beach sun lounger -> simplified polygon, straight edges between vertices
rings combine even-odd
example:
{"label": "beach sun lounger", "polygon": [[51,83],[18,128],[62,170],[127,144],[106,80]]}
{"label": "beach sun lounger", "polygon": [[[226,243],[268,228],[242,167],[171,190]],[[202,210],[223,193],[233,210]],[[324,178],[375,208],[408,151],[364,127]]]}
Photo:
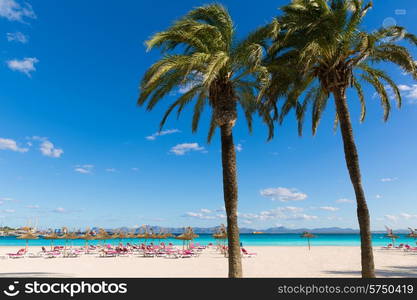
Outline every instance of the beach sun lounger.
{"label": "beach sun lounger", "polygon": [[23,258],[26,253],[26,249],[23,249],[23,248],[19,250],[15,253],[8,253],[6,254],[10,257],[8,258]]}
{"label": "beach sun lounger", "polygon": [[257,253],[252,253],[248,252],[245,248],[241,248],[241,250],[244,258],[245,257],[253,257],[257,255]]}

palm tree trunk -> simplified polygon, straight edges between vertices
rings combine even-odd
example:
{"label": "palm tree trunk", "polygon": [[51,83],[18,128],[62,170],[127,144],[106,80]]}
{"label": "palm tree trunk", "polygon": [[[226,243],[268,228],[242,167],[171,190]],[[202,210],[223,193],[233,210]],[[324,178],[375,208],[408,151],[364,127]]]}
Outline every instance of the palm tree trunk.
{"label": "palm tree trunk", "polygon": [[339,88],[334,94],[336,109],[340,124],[344,147],[345,158],[351,181],[353,185],[356,197],[357,205],[357,215],[359,224],[361,240],[361,254],[362,276],[364,278],[375,278],[375,270],[372,245],[370,227],[370,217],[362,185],[358,154],[354,139],[346,97],[346,88]]}
{"label": "palm tree trunk", "polygon": [[236,155],[232,132],[233,125],[229,122],[221,126],[222,159],[223,175],[223,186],[225,206],[227,218],[228,250],[229,274],[229,278],[238,278],[242,277],[242,269],[240,247],[239,230],[237,216],[238,192],[236,173]]}

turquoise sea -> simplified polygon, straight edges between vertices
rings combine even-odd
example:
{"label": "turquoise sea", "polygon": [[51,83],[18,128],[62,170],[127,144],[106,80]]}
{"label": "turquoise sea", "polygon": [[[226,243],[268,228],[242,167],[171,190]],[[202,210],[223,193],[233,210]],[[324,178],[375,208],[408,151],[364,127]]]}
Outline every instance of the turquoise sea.
{"label": "turquoise sea", "polygon": [[[251,234],[241,234],[241,241],[244,246],[303,246],[307,245],[307,241],[298,234],[259,234],[255,235]],[[312,246],[360,246],[360,238],[358,234],[316,234],[316,237],[311,240]],[[26,242],[25,240],[16,239],[16,237],[0,237],[0,246],[24,246]],[[391,240],[385,237],[385,234],[373,234],[373,246],[384,246],[391,242]],[[217,243],[210,234],[202,234],[193,241],[200,244]],[[413,245],[417,244],[415,239],[409,238],[404,234],[400,234],[396,242],[396,245],[401,243]],[[36,240],[30,240],[28,245],[38,246],[51,244],[50,240],[40,239]],[[160,240],[166,243],[172,243],[176,245],[182,245],[182,241],[171,238],[170,239]],[[80,239],[68,241],[68,245],[85,245],[85,241]],[[144,239],[124,239],[122,243],[143,243]],[[57,240],[53,241],[53,245],[65,245],[65,240]],[[105,243],[115,244],[119,243],[119,240],[109,240]],[[94,244],[103,243],[103,241],[92,240],[94,241],[89,241],[89,244]],[[157,244],[159,240],[148,240],[147,243],[153,242]]]}

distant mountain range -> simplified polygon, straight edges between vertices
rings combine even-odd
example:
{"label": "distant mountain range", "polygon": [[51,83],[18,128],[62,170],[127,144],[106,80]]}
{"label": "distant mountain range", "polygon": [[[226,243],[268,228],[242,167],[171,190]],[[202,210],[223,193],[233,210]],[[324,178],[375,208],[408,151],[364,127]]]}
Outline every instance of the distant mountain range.
{"label": "distant mountain range", "polygon": [[[323,228],[295,228],[297,229],[280,226],[281,227],[273,227],[261,230],[260,229],[246,228],[240,228],[240,233],[247,233],[260,232],[268,234],[301,233],[307,231],[313,233],[319,234],[320,233],[327,233],[350,234],[358,234],[360,230],[348,228],[331,227]],[[184,232],[184,228],[167,227],[153,226],[148,226],[148,230],[149,229],[156,233],[162,231],[168,233],[172,233],[176,234]],[[220,226],[214,227],[193,227],[194,232],[198,234],[211,234],[215,232]],[[105,229],[110,232],[114,232],[121,231],[128,232],[132,231],[132,228],[124,227],[118,227],[120,228]],[[395,230],[395,233],[408,233],[408,230],[404,229],[399,230]],[[385,233],[385,230],[379,231],[373,231],[373,233]],[[95,231],[99,228],[91,228]],[[138,232],[139,228],[134,231]]]}

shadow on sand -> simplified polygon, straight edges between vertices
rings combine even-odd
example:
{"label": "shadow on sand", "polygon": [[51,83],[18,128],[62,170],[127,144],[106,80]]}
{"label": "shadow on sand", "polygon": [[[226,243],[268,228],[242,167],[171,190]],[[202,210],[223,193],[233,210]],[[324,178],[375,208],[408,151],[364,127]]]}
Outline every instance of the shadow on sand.
{"label": "shadow on sand", "polygon": [[0,277],[6,277],[4,278],[11,277],[9,278],[24,277],[32,277],[30,278],[37,277],[71,277],[66,274],[60,273],[40,272],[15,272],[13,273],[0,273]]}
{"label": "shadow on sand", "polygon": [[[388,277],[405,278],[416,277],[417,279],[417,266],[392,266],[390,267],[386,267],[383,269],[376,269],[376,276],[379,277]],[[343,271],[326,271],[326,274],[337,276],[361,277],[361,272],[359,271],[345,271],[341,270]]]}

